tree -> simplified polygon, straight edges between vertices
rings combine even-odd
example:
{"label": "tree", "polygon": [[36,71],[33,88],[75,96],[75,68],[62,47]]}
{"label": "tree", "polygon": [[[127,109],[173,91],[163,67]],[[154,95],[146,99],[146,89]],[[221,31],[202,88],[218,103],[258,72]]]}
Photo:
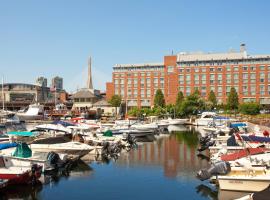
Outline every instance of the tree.
{"label": "tree", "polygon": [[259,104],[255,102],[247,102],[249,103],[244,103],[239,106],[239,111],[243,114],[251,115],[255,115],[260,113],[260,104]]}
{"label": "tree", "polygon": [[157,107],[162,107],[162,109],[165,105],[165,99],[163,94],[161,90],[162,89],[158,89],[156,92],[154,100],[154,106]]}
{"label": "tree", "polygon": [[121,100],[122,102],[121,96],[117,95],[113,95],[111,99],[110,98],[109,102],[112,106],[116,108],[116,116],[117,114],[117,106],[118,108],[121,104]]}
{"label": "tree", "polygon": [[183,91],[179,91],[177,95],[176,101],[176,105],[175,103],[176,107],[179,107],[182,103],[184,100],[184,96],[182,92]]}
{"label": "tree", "polygon": [[217,105],[217,100],[214,92],[211,90],[208,97],[208,101],[211,102],[212,106],[211,105],[211,109],[215,108]]}
{"label": "tree", "polygon": [[227,101],[227,108],[236,111],[234,110],[238,109],[239,104],[238,95],[235,88],[233,87],[232,87],[229,94]]}

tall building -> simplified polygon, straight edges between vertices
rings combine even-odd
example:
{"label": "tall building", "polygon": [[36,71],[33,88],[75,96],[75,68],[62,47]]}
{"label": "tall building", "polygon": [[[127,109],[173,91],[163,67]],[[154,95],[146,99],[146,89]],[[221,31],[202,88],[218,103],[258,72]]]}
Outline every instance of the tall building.
{"label": "tall building", "polygon": [[47,78],[43,77],[38,77],[36,80],[36,85],[43,87],[47,87]]}
{"label": "tall building", "polygon": [[219,103],[226,103],[227,97],[232,86],[237,90],[239,96],[240,102],[256,101],[262,104],[270,104],[270,55],[248,55],[244,44],[241,44],[239,53],[231,51],[227,53],[190,53],[182,52],[175,55],[165,56],[162,63],[128,64],[118,64],[113,67],[112,82],[107,83],[107,99],[110,99],[112,95],[116,94],[121,95],[123,99],[127,102],[129,107],[136,106],[142,107],[147,106],[153,106],[155,93],[157,89],[161,89],[165,97],[166,103],[175,103],[177,94],[181,90],[185,96],[189,95],[197,89],[200,91],[202,97],[206,98],[212,89],[215,93]]}
{"label": "tall building", "polygon": [[57,76],[53,78],[52,79],[51,87],[56,89],[59,90],[63,90],[63,78],[62,78],[58,76]]}

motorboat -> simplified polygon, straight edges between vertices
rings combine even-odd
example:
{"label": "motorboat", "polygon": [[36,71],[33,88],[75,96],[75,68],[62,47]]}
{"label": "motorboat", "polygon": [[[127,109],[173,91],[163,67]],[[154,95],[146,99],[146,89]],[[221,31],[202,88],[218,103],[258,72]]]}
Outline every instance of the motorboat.
{"label": "motorboat", "polygon": [[13,145],[12,143],[6,144],[6,149],[2,148],[1,149],[1,154],[10,159],[10,162],[17,166],[18,165],[26,167],[31,167],[31,165],[36,164],[43,167],[42,168],[44,173],[54,170],[58,170],[59,168],[63,168],[77,160],[80,156],[73,157],[66,154],[57,153],[52,151],[47,153],[48,152],[44,152],[32,151],[26,143],[14,143],[17,145]]}
{"label": "motorboat", "polygon": [[199,126],[206,126],[210,124],[211,123],[216,124],[214,125],[220,126],[232,121],[236,121],[235,120],[230,118],[221,116],[216,116],[218,115],[214,112],[203,112],[200,117],[201,118],[196,119],[194,123],[194,125]]}
{"label": "motorboat", "polygon": [[2,155],[0,157],[0,179],[5,180],[7,180],[7,184],[9,185],[14,184],[27,184],[35,182],[40,178],[42,170],[42,166],[37,165],[35,164],[30,166],[15,165],[9,157]]}
{"label": "motorboat", "polygon": [[17,112],[16,115],[19,117],[20,121],[33,120],[40,120],[44,118],[44,106],[39,104],[30,104],[26,110],[22,110]]}
{"label": "motorboat", "polygon": [[167,123],[170,125],[183,125],[187,123],[188,121],[188,119],[183,119],[177,118],[171,119],[173,118],[167,118],[169,119],[164,119],[159,121]]}
{"label": "motorboat", "polygon": [[86,144],[85,144],[78,142],[68,141],[63,138],[65,137],[52,137],[50,138],[45,138],[36,140],[32,142],[29,146],[33,151],[43,152],[47,152],[48,153],[52,151],[58,153],[68,154],[69,155],[82,157],[83,156],[94,150],[94,148]]}

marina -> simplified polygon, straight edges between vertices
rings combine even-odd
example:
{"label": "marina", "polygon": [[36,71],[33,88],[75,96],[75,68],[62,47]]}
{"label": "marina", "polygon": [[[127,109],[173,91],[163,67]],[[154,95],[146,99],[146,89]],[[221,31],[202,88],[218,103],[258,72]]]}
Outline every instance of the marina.
{"label": "marina", "polygon": [[[267,188],[270,182],[265,166],[269,161],[266,148],[256,150],[255,146],[245,152],[245,146],[241,147],[243,154],[236,148],[232,156],[230,151],[226,152],[218,150],[214,152],[208,149],[220,145],[224,146],[228,139],[233,136],[237,138],[237,134],[241,134],[240,130],[234,133],[236,126],[247,128],[247,123],[235,122],[232,118],[228,133],[221,132],[226,126],[211,128],[212,122],[208,126],[180,125],[172,125],[164,120],[148,123],[144,122],[123,120],[116,122],[114,126],[97,122],[95,126],[84,119],[79,122],[61,121],[44,124],[40,120],[38,124],[24,123],[25,131],[9,131],[4,133],[13,143],[1,142],[1,165],[0,169],[1,185],[0,193],[2,199],[18,198],[25,199],[42,199],[89,198],[94,195],[98,199],[120,199],[130,194],[130,199],[147,199],[153,196],[157,199],[173,199],[179,195],[187,199],[237,199],[255,192],[259,192]],[[16,172],[16,167],[21,170],[23,166],[25,170],[16,173],[22,173],[22,177],[18,180],[4,174],[4,165],[10,173]],[[211,166],[226,166],[220,164],[224,160],[230,171],[218,173],[218,169],[213,175]],[[259,178],[255,180],[256,190],[251,179],[247,179],[251,171]],[[221,140],[216,140],[224,134],[229,136]],[[27,170],[32,172],[26,177]],[[75,143],[74,138],[80,134]],[[246,182],[240,176],[250,181]],[[210,144],[207,140],[215,141]],[[269,141],[266,136],[264,142]],[[253,162],[248,165],[249,159]],[[214,178],[211,182],[206,180]],[[241,188],[242,182],[246,183]],[[259,186],[258,180],[262,182]],[[35,179],[32,173],[36,174]],[[203,148],[206,144],[210,145]]]}

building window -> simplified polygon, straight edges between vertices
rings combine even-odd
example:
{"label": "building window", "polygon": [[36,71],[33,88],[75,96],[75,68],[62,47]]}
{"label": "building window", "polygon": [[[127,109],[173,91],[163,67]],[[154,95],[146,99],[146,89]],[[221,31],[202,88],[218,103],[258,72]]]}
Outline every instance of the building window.
{"label": "building window", "polygon": [[250,70],[253,71],[257,70],[256,69],[256,67],[254,66],[250,66]]}
{"label": "building window", "polygon": [[265,66],[260,66],[260,70],[265,70]]}
{"label": "building window", "polygon": [[226,71],[231,71],[231,66],[227,65],[229,66],[226,66]]}
{"label": "building window", "polygon": [[239,70],[238,66],[234,66],[233,70],[234,68],[234,71],[239,71]]}
{"label": "building window", "polygon": [[260,85],[260,95],[265,95],[265,86],[264,85]]}
{"label": "building window", "polygon": [[260,74],[260,83],[264,83],[265,78],[265,74],[266,73],[262,72]]}
{"label": "building window", "polygon": [[223,69],[219,67],[218,70],[218,72],[221,72],[222,70]]}
{"label": "building window", "polygon": [[170,73],[174,72],[174,66],[169,66],[167,67],[168,73]]}
{"label": "building window", "polygon": [[214,68],[210,68],[210,72],[213,72],[214,70]]}
{"label": "building window", "polygon": [[242,67],[243,71],[247,71],[248,70],[248,66],[244,66]]}
{"label": "building window", "polygon": [[201,68],[202,73],[203,72],[206,72],[206,68]]}
{"label": "building window", "polygon": [[242,75],[242,79],[243,83],[248,83],[248,77],[249,77],[248,73],[243,73]]}

